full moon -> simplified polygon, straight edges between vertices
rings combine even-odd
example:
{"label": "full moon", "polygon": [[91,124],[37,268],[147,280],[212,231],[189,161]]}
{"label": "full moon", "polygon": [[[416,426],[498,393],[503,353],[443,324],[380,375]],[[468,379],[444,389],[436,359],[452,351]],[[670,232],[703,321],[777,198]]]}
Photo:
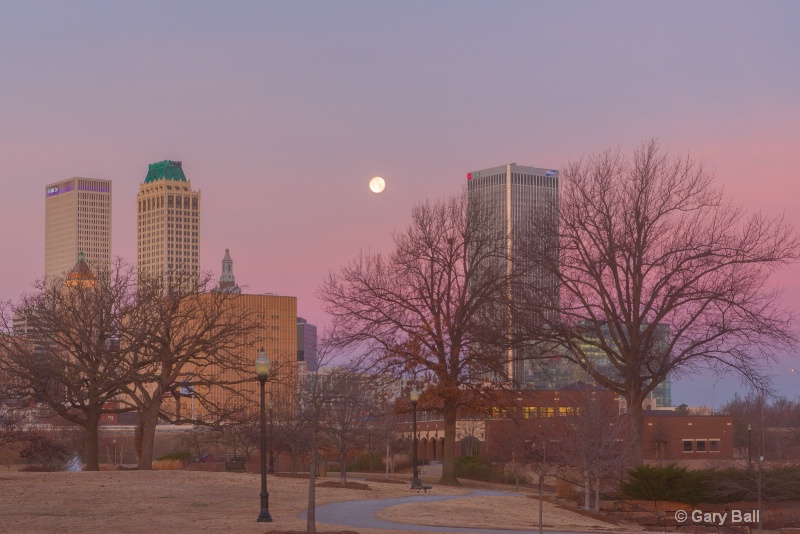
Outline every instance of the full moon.
{"label": "full moon", "polygon": [[385,186],[385,180],[381,177],[374,177],[369,181],[369,186],[372,192],[376,193],[380,193],[384,190]]}

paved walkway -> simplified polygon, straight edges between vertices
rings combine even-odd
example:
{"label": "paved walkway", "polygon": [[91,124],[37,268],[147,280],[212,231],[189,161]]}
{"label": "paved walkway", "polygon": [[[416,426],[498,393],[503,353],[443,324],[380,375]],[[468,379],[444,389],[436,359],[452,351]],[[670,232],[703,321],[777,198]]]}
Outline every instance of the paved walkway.
{"label": "paved walkway", "polygon": [[[438,532],[488,534],[538,534],[538,530],[484,529],[418,525],[388,521],[377,518],[375,514],[385,508],[402,504],[422,502],[454,500],[479,496],[516,496],[521,494],[484,490],[476,490],[464,495],[441,496],[435,495],[420,495],[380,500],[344,501],[316,507],[316,520],[320,522],[351,527],[390,530],[401,530],[419,532]],[[558,532],[544,531],[550,534],[567,534],[564,532]],[[306,512],[302,512],[301,517],[306,519]]]}

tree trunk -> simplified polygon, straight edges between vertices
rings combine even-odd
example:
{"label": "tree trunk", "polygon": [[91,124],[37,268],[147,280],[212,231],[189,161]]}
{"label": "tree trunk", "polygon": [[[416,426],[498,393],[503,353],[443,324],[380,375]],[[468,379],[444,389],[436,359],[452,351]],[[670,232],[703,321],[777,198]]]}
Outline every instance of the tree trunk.
{"label": "tree trunk", "polygon": [[455,406],[449,406],[447,402],[443,410],[444,422],[444,440],[442,464],[442,474],[439,483],[443,485],[452,486],[461,486],[456,477],[455,470],[455,449],[456,419],[457,411]]}
{"label": "tree trunk", "polygon": [[627,400],[627,406],[629,457],[628,461],[630,467],[637,467],[643,463],[643,416],[642,399],[637,395],[630,395]]}
{"label": "tree trunk", "polygon": [[539,534],[543,534],[543,496],[544,474],[540,472],[539,477],[538,485],[539,495],[539,499],[538,522],[538,530]]}
{"label": "tree trunk", "polygon": [[591,508],[591,480],[588,471],[583,471],[584,485],[584,509],[588,512]]}
{"label": "tree trunk", "polygon": [[314,433],[311,440],[311,460],[309,480],[308,497],[307,522],[307,533],[316,533],[315,516],[315,487],[317,467],[317,451],[316,436]]}
{"label": "tree trunk", "polygon": [[596,480],[595,493],[595,512],[600,512],[600,492],[601,480],[599,476]]}
{"label": "tree trunk", "polygon": [[141,448],[138,452],[137,462],[139,470],[151,470],[153,458],[156,426],[158,422],[158,414],[160,410],[160,402],[154,400],[141,411],[140,411],[136,430],[137,434],[137,439],[141,439]]}
{"label": "tree trunk", "polygon": [[99,458],[98,429],[100,417],[100,413],[91,410],[86,412],[85,435],[85,444],[86,466],[86,471],[99,471]]}
{"label": "tree trunk", "polygon": [[346,455],[341,453],[340,458],[340,481],[342,486],[346,486],[347,479],[346,478]]}

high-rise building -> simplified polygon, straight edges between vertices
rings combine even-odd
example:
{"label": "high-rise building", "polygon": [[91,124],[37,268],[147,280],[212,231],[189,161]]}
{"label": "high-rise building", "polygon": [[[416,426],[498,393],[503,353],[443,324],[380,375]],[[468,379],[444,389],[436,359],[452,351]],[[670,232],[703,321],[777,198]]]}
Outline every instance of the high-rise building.
{"label": "high-rise building", "polygon": [[319,364],[317,360],[317,329],[316,325],[310,324],[304,318],[297,316],[297,362],[304,362],[308,371],[313,372],[317,372]]}
{"label": "high-rise building", "polygon": [[86,260],[96,273],[110,268],[111,252],[111,181],[107,180],[77,177],[46,185],[45,212],[45,277],[64,276],[75,265],[79,253],[83,253]]}
{"label": "high-rise building", "polygon": [[[552,254],[557,250],[558,235],[559,183],[558,171],[550,169],[515,165],[514,163],[467,173],[467,190],[468,210],[473,211],[479,209],[487,211],[486,224],[496,226],[488,230],[506,240],[507,271],[511,273],[516,264],[524,262],[539,250]],[[512,300],[530,299],[530,293],[551,313],[557,313],[559,299],[557,277],[545,269],[526,269],[526,275],[510,287]],[[536,364],[523,356],[521,348],[507,351],[507,375],[517,387],[525,387],[526,377],[531,377]],[[509,324],[509,335],[516,331],[517,325]]]}
{"label": "high-rise building", "polygon": [[[196,417],[203,418],[207,415],[209,407],[227,407],[235,410],[246,398],[251,400],[250,406],[257,407],[259,387],[256,379],[253,363],[262,347],[272,363],[270,374],[275,378],[267,381],[267,391],[270,399],[279,411],[295,405],[298,380],[298,369],[295,363],[296,345],[295,326],[297,318],[296,311],[297,297],[272,295],[232,294],[225,297],[227,310],[222,320],[228,320],[232,317],[241,318],[243,313],[257,323],[258,327],[241,340],[241,346],[226,350],[227,357],[231,357],[234,364],[223,367],[201,360],[189,362],[185,369],[187,395],[193,393],[204,398],[204,403],[197,403],[194,408]],[[204,294],[201,298],[210,300],[220,297],[213,292]],[[175,410],[175,406],[166,406],[166,413]],[[190,405],[183,408],[185,414],[192,409]],[[195,388],[191,376],[199,379]]]}
{"label": "high-rise building", "polygon": [[138,212],[137,239],[137,263],[140,274],[162,275],[167,274],[196,280],[199,274],[199,241],[200,191],[193,191],[183,171],[181,162],[167,160],[149,165],[149,170],[137,196]]}

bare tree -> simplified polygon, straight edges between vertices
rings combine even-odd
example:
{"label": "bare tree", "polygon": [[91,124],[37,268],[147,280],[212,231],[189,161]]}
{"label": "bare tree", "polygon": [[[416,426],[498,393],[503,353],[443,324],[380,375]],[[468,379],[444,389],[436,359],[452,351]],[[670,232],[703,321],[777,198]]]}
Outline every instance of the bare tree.
{"label": "bare tree", "polygon": [[338,453],[340,465],[340,478],[342,485],[346,484],[347,463],[350,451],[363,443],[367,429],[367,420],[365,416],[369,406],[369,395],[367,378],[345,369],[335,369],[323,377],[327,382],[326,387],[329,391],[330,401],[323,424],[328,440]]}
{"label": "bare tree", "polygon": [[430,385],[426,394],[439,400],[444,422],[443,468],[440,484],[458,485],[455,473],[456,410],[465,397],[487,386],[487,377],[503,383],[507,380],[506,358],[502,349],[509,341],[509,314],[507,310],[510,283],[505,240],[491,230],[487,211],[471,206],[468,214],[466,199],[462,197],[434,203],[424,202],[413,208],[411,226],[394,236],[394,250],[388,254],[362,253],[337,273],[330,273],[317,293],[333,320],[329,341],[331,348],[362,354],[359,364],[373,372],[398,375],[412,374],[424,377]]}
{"label": "bare tree", "polygon": [[[299,466],[304,462],[305,455],[309,453],[310,433],[303,411],[294,406],[280,404],[274,412],[274,424],[273,437],[278,447],[289,451],[290,459],[290,471],[296,475]],[[302,387],[299,394],[303,394],[304,389]]]}
{"label": "bare tree", "polygon": [[219,440],[219,436],[217,432],[210,427],[204,426],[196,426],[184,432],[177,436],[177,446],[190,452],[192,461],[202,461],[204,457],[208,456],[211,450]]}
{"label": "bare tree", "polygon": [[561,346],[564,356],[585,370],[596,383],[623,396],[627,405],[631,465],[642,463],[642,404],[647,395],[669,375],[709,366],[719,372],[734,371],[750,383],[764,386],[764,367],[772,356],[794,344],[793,316],[780,305],[781,290],[769,277],[776,270],[799,258],[800,245],[793,228],[782,218],[769,218],[761,214],[749,215],[725,199],[701,164],[689,157],[670,157],[650,140],[627,159],[617,151],[610,151],[569,164],[563,172],[559,224],[558,254],[541,254],[531,260],[535,267],[556,275],[561,289],[561,305],[555,314],[534,297],[541,288],[530,287],[532,305],[526,311],[530,324],[529,339],[546,347]]}
{"label": "bare tree", "polygon": [[[124,385],[131,377],[126,366],[120,364],[129,356],[129,348],[119,345],[119,338],[129,316],[135,280],[133,270],[118,259],[111,270],[93,275],[87,271],[74,276],[37,282],[33,293],[24,295],[17,307],[7,303],[0,305],[0,332],[0,345],[7,355],[0,362],[3,372],[10,379],[5,386],[15,398],[31,397],[51,410],[60,417],[84,428],[87,470],[99,470],[98,427],[102,414],[130,410],[116,401]],[[14,316],[26,324],[27,334],[12,334]]]}
{"label": "bare tree", "polygon": [[203,405],[204,413],[214,413],[219,421],[237,409],[246,410],[245,404],[217,403],[208,393],[211,385],[237,395],[241,384],[253,380],[252,360],[239,357],[237,350],[251,343],[257,324],[252,315],[236,304],[237,294],[206,290],[210,280],[208,276],[198,281],[191,277],[171,276],[146,276],[140,273],[136,302],[131,319],[124,331],[123,346],[135,348],[135,353],[127,362],[132,368],[129,373],[135,377],[122,389],[139,413],[135,436],[135,444],[139,469],[151,469],[156,423],[162,418],[176,422],[193,420],[185,415],[179,420],[163,409],[164,399],[178,389],[186,389],[195,401]]}
{"label": "bare tree", "polygon": [[21,441],[23,440],[25,432],[25,427],[23,419],[17,411],[14,411],[5,406],[0,405],[0,446],[2,446]]}
{"label": "bare tree", "polygon": [[328,378],[320,369],[325,362],[329,361],[329,355],[327,346],[323,345],[318,354],[320,364],[315,372],[309,374],[300,391],[297,409],[297,416],[305,428],[311,460],[309,477],[307,519],[307,532],[316,533],[316,481],[319,458],[319,452],[322,447],[331,444],[326,440],[325,421],[329,416],[332,405],[337,399],[337,394],[332,382]]}
{"label": "bare tree", "polygon": [[567,464],[579,469],[583,480],[584,490],[584,509],[591,510],[591,490],[593,483],[595,490],[595,511],[599,511],[599,500],[602,480],[610,475],[619,474],[627,464],[626,444],[627,430],[624,418],[619,412],[619,405],[616,399],[598,396],[593,388],[569,392],[567,396],[576,412],[565,419],[570,437],[561,449],[561,459]]}
{"label": "bare tree", "polygon": [[531,469],[537,476],[538,507],[537,514],[537,526],[539,534],[543,534],[543,518],[544,484],[546,477],[556,475],[561,469],[561,464],[560,453],[561,449],[559,439],[551,440],[551,428],[545,427],[543,431],[533,437],[533,439],[526,443],[525,452],[525,458],[529,463]]}

